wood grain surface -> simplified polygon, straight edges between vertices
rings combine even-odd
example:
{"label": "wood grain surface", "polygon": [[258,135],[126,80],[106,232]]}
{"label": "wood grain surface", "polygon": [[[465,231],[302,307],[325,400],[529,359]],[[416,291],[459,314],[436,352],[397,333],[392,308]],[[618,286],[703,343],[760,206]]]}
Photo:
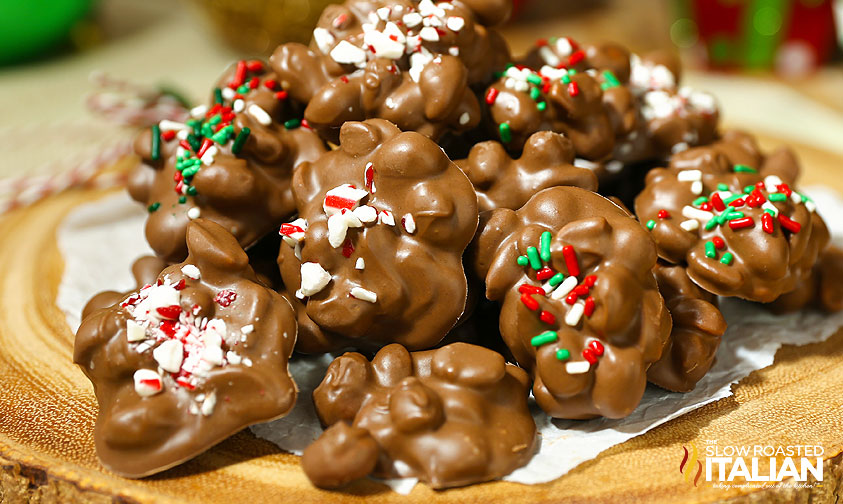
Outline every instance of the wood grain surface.
{"label": "wood grain surface", "polygon": [[[295,457],[243,431],[188,463],[154,477],[136,481],[119,478],[102,469],[96,458],[91,435],[97,407],[90,384],[71,362],[73,335],[54,302],[64,265],[56,244],[56,230],[66,214],[79,204],[104,196],[108,191],[72,190],[0,217],[0,468],[0,502],[233,502],[246,496],[250,502],[490,502],[710,502],[728,500],[752,502],[835,502],[840,495],[843,466],[843,330],[820,344],[781,348],[772,367],[755,372],[733,387],[734,396],[712,403],[611,449],[552,483],[530,486],[499,482],[437,492],[419,484],[408,497],[397,495],[384,486],[371,481],[358,482],[344,493],[321,492],[310,486]],[[825,447],[825,481],[808,489],[720,489],[704,482],[695,487],[678,472],[684,446],[702,446],[712,438],[729,445],[775,444],[811,444]],[[798,150],[807,167],[805,178],[808,183],[827,182],[841,191],[843,182],[837,177],[843,158],[800,146]],[[776,145],[777,139],[764,138],[762,144]]]}

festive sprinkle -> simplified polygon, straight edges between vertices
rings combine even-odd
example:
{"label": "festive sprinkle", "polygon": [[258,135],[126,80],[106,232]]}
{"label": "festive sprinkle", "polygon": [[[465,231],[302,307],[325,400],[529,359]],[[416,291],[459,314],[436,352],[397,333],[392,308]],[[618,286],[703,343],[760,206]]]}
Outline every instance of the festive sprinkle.
{"label": "festive sprinkle", "polygon": [[705,241],[705,253],[706,257],[711,258],[716,258],[716,250],[715,246],[711,241],[707,241],[706,243]]}
{"label": "festive sprinkle", "polygon": [[222,104],[223,102],[222,90],[219,88],[215,88],[214,91],[214,102],[217,104]]}
{"label": "festive sprinkle", "polygon": [[575,361],[571,362],[567,362],[565,368],[567,373],[572,374],[582,374],[587,373],[590,369],[590,363],[586,361]]}
{"label": "festive sprinkle", "polygon": [[297,118],[293,118],[288,120],[284,122],[284,127],[287,129],[293,129],[297,128],[301,125],[301,121]]}
{"label": "festive sprinkle", "polygon": [[573,277],[579,277],[580,271],[574,247],[570,245],[564,246],[562,251],[568,271],[568,274]]}
{"label": "festive sprinkle", "polygon": [[727,265],[731,265],[732,262],[734,257],[732,256],[734,255],[729,252],[725,252],[720,260],[721,263]]}
{"label": "festive sprinkle", "polygon": [[556,320],[556,318],[554,314],[548,311],[544,310],[542,310],[540,314],[540,320],[545,323],[549,325],[551,325],[555,324]]}
{"label": "festive sprinkle", "polygon": [[485,100],[488,105],[494,104],[499,94],[499,90],[491,86],[487,91],[485,95]]}
{"label": "festive sprinkle", "polygon": [[526,266],[529,264],[529,260],[525,255],[524,257],[523,255],[518,257],[516,261],[519,266]]}
{"label": "festive sprinkle", "polygon": [[720,191],[728,191],[728,189],[729,189],[727,185],[723,183],[719,183],[716,188]]}
{"label": "festive sprinkle", "polygon": [[565,277],[566,276],[562,273],[557,273],[552,277],[550,278],[549,282],[550,286],[555,287],[564,281]]}
{"label": "festive sprinkle", "polygon": [[161,155],[160,147],[161,137],[160,128],[158,124],[152,125],[151,144],[151,160],[159,160]]}
{"label": "festive sprinkle", "polygon": [[745,217],[741,218],[737,218],[729,221],[729,226],[732,230],[736,230],[755,226],[754,225],[754,220],[750,217]]}
{"label": "festive sprinkle", "polygon": [[568,84],[568,93],[569,93],[571,97],[575,97],[579,95],[579,89],[578,85],[576,81],[573,81]]}
{"label": "festive sprinkle", "polygon": [[692,219],[683,221],[679,226],[686,231],[691,232],[697,230],[699,227],[699,221]]}
{"label": "festive sprinkle", "polygon": [[564,361],[570,358],[570,351],[566,349],[557,349],[556,354],[556,358],[561,361]]}
{"label": "festive sprinkle", "polygon": [[152,213],[156,211],[160,208],[161,205],[160,202],[154,202],[147,207],[149,213]]}
{"label": "festive sprinkle", "polygon": [[601,88],[604,90],[620,86],[620,83],[616,76],[609,70],[605,70],[602,74],[604,81],[606,81],[601,84]]}
{"label": "festive sprinkle", "polygon": [[712,241],[714,245],[717,249],[722,249],[725,247],[725,243],[723,239],[718,236],[712,237]]}
{"label": "festive sprinkle", "polygon": [[584,313],[584,304],[580,303],[575,303],[569,310],[565,317],[565,323],[570,326],[575,326],[580,322],[581,318]]}
{"label": "festive sprinkle", "polygon": [[773,217],[770,213],[764,212],[761,217],[762,227],[763,231],[769,234],[773,234],[774,230]]}
{"label": "festive sprinkle", "polygon": [[585,299],[584,308],[584,316],[591,317],[595,309],[595,303],[593,297],[589,296]]}
{"label": "festive sprinkle", "polygon": [[519,293],[526,294],[533,294],[544,295],[544,290],[540,287],[525,283],[520,285],[518,289]]}
{"label": "festive sprinkle", "polygon": [[541,234],[540,239],[540,255],[542,260],[548,263],[551,259],[550,243],[552,238],[552,232],[546,231]]}
{"label": "festive sprinkle", "polygon": [[733,170],[736,173],[758,173],[757,170],[746,165],[741,164],[738,164],[734,165]]}
{"label": "festive sprinkle", "polygon": [[713,206],[717,211],[724,211],[726,206],[719,193],[712,193],[710,200]]}
{"label": "festive sprinkle", "polygon": [[530,262],[530,267],[537,271],[542,268],[542,264],[540,256],[538,250],[534,247],[528,247],[527,252],[527,256]]}
{"label": "festive sprinkle", "polygon": [[656,225],[656,221],[652,219],[651,219],[647,221],[646,226],[648,230],[653,230]]}
{"label": "festive sprinkle", "polygon": [[574,276],[569,276],[553,291],[551,295],[551,299],[558,300],[563,298],[567,296],[577,285],[577,278]]}
{"label": "festive sprinkle", "polygon": [[350,294],[353,298],[373,303],[377,302],[377,294],[369,290],[359,287],[353,287],[350,292]]}
{"label": "festive sprinkle", "polygon": [[537,278],[539,281],[543,281],[548,279],[552,277],[554,274],[553,270],[548,267],[544,267],[537,272]]}
{"label": "festive sprinkle", "polygon": [[666,219],[670,218],[670,215],[668,211],[664,209],[662,209],[658,211],[657,216],[659,219]]}
{"label": "festive sprinkle", "polygon": [[499,126],[499,132],[502,143],[507,143],[511,142],[512,138],[510,127],[508,123],[501,123]]}
{"label": "festive sprinkle", "polygon": [[184,196],[180,196],[178,200],[179,204],[184,204],[188,201],[187,200],[186,196],[182,195]]}
{"label": "festive sprinkle", "polygon": [[698,206],[708,201],[708,198],[704,196],[701,196],[693,201],[693,206]]}
{"label": "festive sprinkle", "polygon": [[696,170],[684,170],[680,171],[677,175],[677,180],[683,182],[689,182],[701,180],[702,171],[694,169]]}
{"label": "festive sprinkle", "polygon": [[552,331],[547,331],[531,338],[531,346],[537,347],[545,344],[555,342],[558,338],[556,332]]}
{"label": "festive sprinkle", "polygon": [[801,224],[797,222],[782,214],[779,214],[778,217],[779,222],[783,228],[793,233],[798,233],[801,228]]}
{"label": "festive sprinkle", "polygon": [[533,311],[537,310],[539,306],[538,302],[528,294],[522,294],[521,299],[522,303],[529,309]]}
{"label": "festive sprinkle", "polygon": [[250,134],[250,129],[247,127],[243,127],[237,135],[232,145],[231,149],[233,154],[239,154],[242,150]]}
{"label": "festive sprinkle", "polygon": [[786,201],[788,197],[785,194],[781,193],[771,193],[773,194],[769,194],[768,199],[773,202],[782,202]]}
{"label": "festive sprinkle", "polygon": [[544,101],[537,103],[537,108],[539,111],[543,111],[546,109],[547,105],[545,101]]}

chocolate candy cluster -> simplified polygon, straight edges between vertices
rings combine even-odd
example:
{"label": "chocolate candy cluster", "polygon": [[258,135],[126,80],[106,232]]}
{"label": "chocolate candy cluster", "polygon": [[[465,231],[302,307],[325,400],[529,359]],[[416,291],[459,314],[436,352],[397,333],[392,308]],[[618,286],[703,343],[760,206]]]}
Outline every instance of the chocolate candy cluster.
{"label": "chocolate candy cluster", "polygon": [[[788,149],[765,155],[747,133],[718,131],[718,107],[711,95],[681,86],[678,61],[661,53],[637,56],[615,43],[588,45],[563,37],[539,40],[527,54],[514,59],[494,26],[504,21],[512,7],[508,0],[349,0],[324,10],[309,46],[288,43],[277,48],[268,62],[241,60],[225,72],[205,105],[196,106],[184,122],[163,121],[139,135],[134,147],[141,160],[129,183],[129,193],[150,211],[145,234],[157,257],[142,258],[134,267],[138,288],[126,293],[107,291],[90,300],[77,335],[74,358],[94,384],[100,407],[94,438],[102,464],[123,475],[140,478],[178,464],[247,425],[287,414],[298,392],[287,365],[294,349],[305,354],[357,350],[337,357],[311,398],[326,432],[305,451],[302,467],[316,486],[335,489],[366,476],[418,478],[439,489],[500,478],[528,462],[539,442],[528,404],[530,390],[543,414],[563,419],[622,418],[637,408],[648,381],[671,391],[691,391],[711,367],[727,324],[718,308],[718,296],[740,297],[784,311],[817,305],[829,311],[843,308],[843,252],[829,246],[829,235],[812,199],[795,186],[800,167]],[[634,168],[656,166],[637,187]],[[618,197],[635,193],[633,214]]]}

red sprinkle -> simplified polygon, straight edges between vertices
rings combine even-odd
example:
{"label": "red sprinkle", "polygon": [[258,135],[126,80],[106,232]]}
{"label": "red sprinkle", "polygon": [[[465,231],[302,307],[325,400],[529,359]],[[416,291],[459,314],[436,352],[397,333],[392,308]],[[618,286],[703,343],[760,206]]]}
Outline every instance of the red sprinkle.
{"label": "red sprinkle", "polygon": [[350,238],[345,238],[347,239],[343,242],[342,251],[342,255],[347,258],[351,257],[354,251],[355,250]]}
{"label": "red sprinkle", "polygon": [[798,233],[801,228],[801,224],[787,217],[782,214],[778,214],[778,219],[782,227],[793,233]]}
{"label": "red sprinkle", "polygon": [[299,226],[287,223],[283,223],[280,228],[279,234],[286,236],[289,236],[296,233],[305,231]]}
{"label": "red sprinkle", "polygon": [[348,76],[344,75],[340,78],[342,82],[347,83],[349,82]]}
{"label": "red sprinkle", "polygon": [[234,87],[238,87],[243,84],[244,80],[245,80],[247,68],[245,60],[241,60],[237,62],[233,81]]}
{"label": "red sprinkle", "polygon": [[237,297],[237,293],[232,290],[226,289],[218,292],[214,298],[214,301],[218,304],[223,307],[228,307],[231,303],[235,301]]}
{"label": "red sprinkle", "polygon": [[585,58],[585,54],[582,50],[578,50],[569,56],[568,62],[568,66],[573,66],[577,64]]}
{"label": "red sprinkle", "polygon": [[270,90],[274,90],[278,85],[277,81],[273,79],[269,79],[265,81],[264,82],[264,86]]}
{"label": "red sprinkle", "polygon": [[274,95],[276,99],[277,100],[281,101],[286,99],[288,95],[287,91],[282,90],[275,93],[275,95]]}
{"label": "red sprinkle", "polygon": [[356,201],[338,196],[334,195],[326,195],[324,202],[325,205],[332,208],[344,209],[351,209],[356,203]]}
{"label": "red sprinkle", "polygon": [[171,306],[160,307],[156,309],[157,313],[163,317],[167,319],[177,319],[181,313],[181,309],[179,305],[169,305]]}
{"label": "red sprinkle", "polygon": [[543,38],[541,38],[536,41],[536,47],[543,47],[548,45],[548,43],[547,39]]}
{"label": "red sprinkle", "polygon": [[571,97],[577,97],[579,93],[579,89],[578,85],[576,81],[571,81],[568,85],[568,91]]}
{"label": "red sprinkle", "polygon": [[751,194],[745,198],[746,204],[751,208],[755,208],[761,206],[761,204],[757,198],[752,194]]}
{"label": "red sprinkle", "polygon": [[728,222],[729,226],[732,230],[736,230],[755,226],[754,225],[754,220],[750,217],[745,217],[741,218],[735,219]]}
{"label": "red sprinkle", "polygon": [[544,296],[545,294],[544,290],[540,287],[524,283],[520,285],[518,291],[523,294],[536,294]]}
{"label": "red sprinkle", "polygon": [[156,390],[161,390],[161,381],[158,379],[141,379],[139,382],[144,385],[148,386],[155,389]]}
{"label": "red sprinkle", "polygon": [[713,206],[717,211],[721,211],[725,210],[726,206],[722,200],[719,193],[713,193],[710,198],[710,200]]}
{"label": "red sprinkle", "polygon": [[542,86],[542,92],[546,94],[547,94],[550,92],[551,86],[550,82],[545,82]]}
{"label": "red sprinkle", "polygon": [[766,212],[761,216],[762,228],[765,232],[772,235],[774,231],[774,227],[772,215]]}
{"label": "red sprinkle", "polygon": [[537,272],[537,278],[539,281],[543,281],[548,279],[554,276],[555,272],[551,269],[548,267],[544,267]]}
{"label": "red sprinkle", "polygon": [[247,69],[251,72],[258,72],[263,71],[264,67],[263,63],[261,61],[257,60],[252,60],[247,63]]}
{"label": "red sprinkle", "polygon": [[188,151],[191,151],[192,149],[191,145],[185,140],[180,140],[179,143],[179,145],[183,148]]}
{"label": "red sprinkle", "polygon": [[538,302],[528,294],[522,294],[521,299],[522,303],[529,309],[533,311],[537,310],[539,306]]}
{"label": "red sprinkle", "polygon": [[597,363],[598,359],[593,349],[589,348],[585,348],[582,352],[584,359],[593,365]]}
{"label": "red sprinkle", "polygon": [[701,204],[700,205],[700,209],[707,211],[711,211],[712,210],[712,206],[711,202],[708,201]]}
{"label": "red sprinkle", "polygon": [[373,165],[368,165],[365,169],[364,175],[365,181],[365,186],[368,192],[372,192],[372,189],[374,181],[374,170]]}
{"label": "red sprinkle", "polygon": [[590,288],[594,286],[597,280],[597,276],[595,275],[590,275],[586,276],[583,283]]}
{"label": "red sprinkle", "polygon": [[347,14],[343,13],[338,16],[334,19],[332,23],[335,28],[339,28],[340,27],[346,22],[348,18]]}
{"label": "red sprinkle", "polygon": [[260,83],[260,79],[257,77],[253,77],[249,82],[249,88],[252,89],[256,89]]}
{"label": "red sprinkle", "polygon": [[589,287],[585,285],[579,285],[574,288],[572,292],[577,294],[578,298],[580,296],[587,296],[589,293]]}
{"label": "red sprinkle", "polygon": [[180,377],[175,379],[176,383],[181,386],[189,390],[194,390],[195,386],[190,383],[187,378],[182,378]]}
{"label": "red sprinkle", "polygon": [[712,238],[713,245],[714,244],[717,249],[722,249],[725,247],[725,243],[723,239],[718,236],[716,236]]}
{"label": "red sprinkle", "polygon": [[602,343],[600,341],[596,340],[592,340],[589,344],[588,346],[593,350],[596,355],[601,356],[604,354],[604,347]]}
{"label": "red sprinkle", "polygon": [[784,183],[776,186],[777,190],[782,193],[783,193],[788,197],[792,196],[791,195],[792,191],[788,185],[788,184]]}
{"label": "red sprinkle", "polygon": [[578,298],[578,294],[576,292],[572,291],[566,298],[566,303],[570,305],[572,305],[576,302]]}
{"label": "red sprinkle", "polygon": [[163,132],[162,131],[161,138],[165,141],[169,141],[176,137],[176,132],[173,130],[168,130]]}
{"label": "red sprinkle", "polygon": [[670,218],[670,214],[666,209],[662,209],[658,211],[657,216],[660,219],[665,219]]}
{"label": "red sprinkle", "polygon": [[734,200],[729,203],[729,206],[736,208],[737,208],[744,205],[745,204],[745,200],[743,198],[739,198]]}
{"label": "red sprinkle", "polygon": [[174,173],[174,177],[173,177],[175,182],[179,182],[183,180],[183,175],[181,172],[177,171]]}
{"label": "red sprinkle", "polygon": [[178,181],[174,189],[177,194],[183,194],[184,185],[183,181]]}
{"label": "red sprinkle", "polygon": [[208,149],[209,148],[213,145],[213,141],[209,138],[205,138],[198,152],[197,153],[197,157],[201,158]]}
{"label": "red sprinkle", "polygon": [[592,297],[590,296],[586,298],[584,306],[584,314],[586,317],[590,317],[593,313],[595,308],[595,303]]}
{"label": "red sprinkle", "polygon": [[574,247],[570,245],[563,246],[563,255],[569,275],[572,276],[579,277],[580,271]]}
{"label": "red sprinkle", "polygon": [[499,94],[499,90],[493,87],[490,87],[487,91],[485,96],[485,100],[487,104],[491,105],[494,104]]}
{"label": "red sprinkle", "polygon": [[186,286],[186,282],[184,278],[182,278],[176,285],[174,288],[178,291],[183,290]]}
{"label": "red sprinkle", "polygon": [[544,310],[540,312],[540,320],[545,323],[549,325],[553,325],[556,321],[556,318],[554,314],[548,311]]}
{"label": "red sprinkle", "polygon": [[766,202],[766,199],[759,189],[757,187],[752,191],[751,195],[755,198],[759,205],[759,206],[765,202]]}

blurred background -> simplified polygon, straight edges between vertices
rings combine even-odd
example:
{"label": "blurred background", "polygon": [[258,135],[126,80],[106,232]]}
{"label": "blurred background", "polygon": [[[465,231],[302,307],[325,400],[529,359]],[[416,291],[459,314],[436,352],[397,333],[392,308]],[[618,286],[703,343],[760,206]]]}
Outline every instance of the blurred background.
{"label": "blurred background", "polygon": [[[0,0],[0,177],[49,174],[80,162],[118,141],[127,142],[144,120],[178,109],[180,102],[201,102],[224,67],[237,58],[268,55],[277,44],[292,40],[308,42],[313,24],[328,0],[27,0]],[[614,40],[640,52],[669,47],[681,54],[685,67],[683,83],[714,93],[719,98],[724,125],[744,127],[820,151],[843,155],[843,33],[838,27],[843,26],[843,0],[518,0],[514,19],[502,29],[516,55],[527,50],[539,37],[566,36],[583,41]]]}

